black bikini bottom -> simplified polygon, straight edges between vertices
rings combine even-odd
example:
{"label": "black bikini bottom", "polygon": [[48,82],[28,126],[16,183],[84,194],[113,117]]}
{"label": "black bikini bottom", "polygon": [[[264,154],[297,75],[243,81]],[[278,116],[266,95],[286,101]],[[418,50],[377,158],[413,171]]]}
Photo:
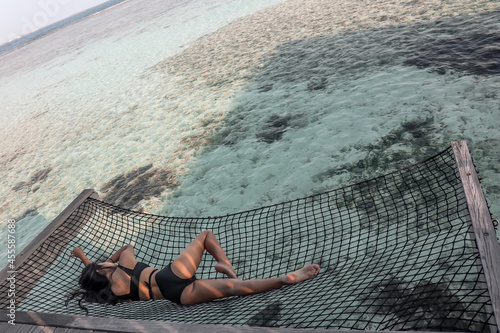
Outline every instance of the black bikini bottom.
{"label": "black bikini bottom", "polygon": [[196,280],[195,276],[189,279],[184,279],[180,278],[174,274],[171,268],[171,263],[168,266],[158,272],[155,277],[156,282],[164,298],[181,305],[181,296],[183,291],[188,285],[192,283]]}

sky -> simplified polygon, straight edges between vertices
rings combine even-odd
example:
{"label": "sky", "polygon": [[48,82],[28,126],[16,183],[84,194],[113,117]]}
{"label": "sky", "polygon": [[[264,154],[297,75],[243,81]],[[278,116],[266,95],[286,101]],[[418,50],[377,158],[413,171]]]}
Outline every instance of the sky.
{"label": "sky", "polygon": [[108,0],[0,0],[0,45],[18,38],[77,13],[103,3]]}

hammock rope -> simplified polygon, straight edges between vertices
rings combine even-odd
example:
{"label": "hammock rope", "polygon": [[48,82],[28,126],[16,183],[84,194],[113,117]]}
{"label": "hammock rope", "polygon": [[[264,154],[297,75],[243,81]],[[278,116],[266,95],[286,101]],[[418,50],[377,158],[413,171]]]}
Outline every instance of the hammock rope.
{"label": "hammock rope", "polygon": [[[427,160],[402,170],[354,185],[292,201],[221,217],[193,218],[164,217],[126,210],[89,197],[17,269],[16,301],[19,310],[78,315],[86,314],[74,302],[64,305],[67,295],[76,288],[82,264],[67,255],[74,246],[81,246],[91,261],[105,260],[125,243],[135,246],[137,259],[154,267],[163,268],[202,230],[209,229],[219,238],[240,279],[278,277],[309,263],[318,263],[323,271],[314,279],[262,294],[230,298],[192,306],[180,306],[165,300],[123,303],[116,306],[88,304],[89,316],[211,324],[282,327],[374,330],[432,330],[489,332],[496,331],[490,299],[477,249],[470,236],[471,221],[453,152],[450,148]],[[216,262],[208,255],[202,259],[197,278],[224,278],[212,268]],[[0,285],[0,308],[6,309],[9,303],[7,282]]]}

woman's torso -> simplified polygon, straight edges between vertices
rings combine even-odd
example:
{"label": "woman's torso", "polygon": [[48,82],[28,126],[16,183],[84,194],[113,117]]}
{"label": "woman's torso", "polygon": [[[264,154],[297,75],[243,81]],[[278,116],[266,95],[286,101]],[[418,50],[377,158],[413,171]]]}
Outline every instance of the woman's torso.
{"label": "woman's torso", "polygon": [[[159,272],[152,267],[146,267],[140,274],[138,278],[138,292],[140,300],[159,299],[163,298],[154,276]],[[131,276],[121,268],[117,267],[111,277],[111,288],[113,293],[118,297],[126,295],[131,293]],[[134,267],[128,267],[124,265],[123,266],[133,271]],[[150,296],[150,289],[148,286],[149,282],[151,287],[151,299]]]}

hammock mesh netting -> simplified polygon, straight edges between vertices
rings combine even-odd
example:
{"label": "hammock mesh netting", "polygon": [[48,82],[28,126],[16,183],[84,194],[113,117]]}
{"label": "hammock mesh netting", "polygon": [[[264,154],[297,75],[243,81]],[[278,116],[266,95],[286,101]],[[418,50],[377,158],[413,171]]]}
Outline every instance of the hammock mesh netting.
{"label": "hammock mesh netting", "polygon": [[[127,210],[90,198],[86,199],[58,229],[17,269],[16,296],[18,310],[79,315],[85,315],[74,300],[65,307],[65,301],[69,293],[77,288],[77,282],[83,266],[78,260],[67,256],[75,246],[81,246],[91,261],[106,260],[124,244],[129,243],[135,247],[137,259],[158,268],[166,266],[201,230],[210,229],[218,238],[241,279],[252,279],[282,276],[309,263],[321,265],[321,273],[314,279],[261,294],[242,297],[234,297],[191,306],[181,306],[165,300],[122,303],[115,306],[88,304],[90,316],[211,324],[287,327],[373,330],[496,331],[490,299],[475,243],[471,237],[471,221],[453,152],[451,148],[419,164],[372,180],[305,198],[227,216],[202,218],[179,218],[151,215]],[[213,269],[215,263],[211,256],[205,255],[196,278],[224,278]],[[0,286],[0,307],[6,309],[8,282]]]}

